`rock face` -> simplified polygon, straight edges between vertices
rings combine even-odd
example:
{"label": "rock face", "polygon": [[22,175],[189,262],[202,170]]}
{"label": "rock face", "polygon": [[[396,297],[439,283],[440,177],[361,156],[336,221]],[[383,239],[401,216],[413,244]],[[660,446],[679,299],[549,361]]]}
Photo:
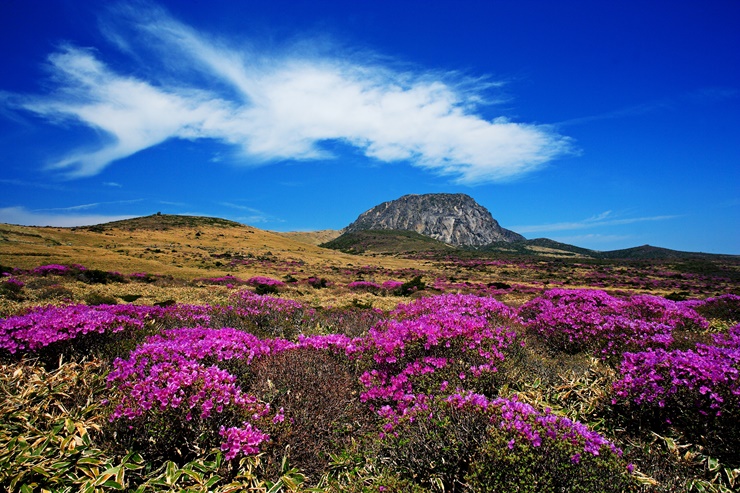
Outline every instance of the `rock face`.
{"label": "rock face", "polygon": [[524,237],[512,231],[502,228],[487,209],[479,205],[470,196],[463,194],[425,194],[421,195],[407,195],[395,200],[383,203],[363,213],[345,229],[346,233],[362,230],[406,230],[415,232],[455,246],[480,247],[496,242],[508,242],[525,241]]}

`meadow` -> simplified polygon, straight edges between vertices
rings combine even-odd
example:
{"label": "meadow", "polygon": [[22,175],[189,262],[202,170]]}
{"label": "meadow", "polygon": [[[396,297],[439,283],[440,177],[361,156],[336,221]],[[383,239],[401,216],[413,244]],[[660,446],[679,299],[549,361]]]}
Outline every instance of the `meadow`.
{"label": "meadow", "polygon": [[0,227],[0,485],[9,491],[333,491],[730,492],[740,487],[740,263],[734,257],[636,260],[598,260],[558,255],[527,256],[445,251],[350,255],[229,222],[156,218],[141,222],[79,229]]}

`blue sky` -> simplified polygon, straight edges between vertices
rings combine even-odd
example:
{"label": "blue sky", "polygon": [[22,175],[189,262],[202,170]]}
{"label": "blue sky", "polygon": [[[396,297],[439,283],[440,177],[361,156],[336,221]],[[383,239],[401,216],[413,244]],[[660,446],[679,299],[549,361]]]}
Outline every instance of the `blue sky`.
{"label": "blue sky", "polygon": [[463,192],[488,208],[501,224],[530,238],[545,237],[601,251],[648,244],[681,250],[740,254],[740,1],[722,1],[394,1],[352,2],[264,0],[248,1],[89,2],[80,0],[0,1],[0,187],[0,222],[34,225],[81,225],[158,212],[217,216],[276,231],[340,229],[373,205],[411,193]]}

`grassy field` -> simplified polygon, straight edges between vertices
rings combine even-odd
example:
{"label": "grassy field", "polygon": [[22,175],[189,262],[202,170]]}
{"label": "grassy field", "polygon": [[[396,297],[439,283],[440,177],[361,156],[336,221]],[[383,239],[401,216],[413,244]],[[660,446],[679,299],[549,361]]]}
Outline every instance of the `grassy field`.
{"label": "grassy field", "polygon": [[[536,253],[450,251],[405,237],[414,248],[388,248],[355,256],[315,245],[333,235],[280,235],[220,219],[158,215],[88,228],[40,228],[0,225],[0,403],[0,488],[11,491],[649,491],[732,491],[740,486],[740,438],[736,424],[740,412],[740,262],[734,257],[599,259],[561,255],[562,247],[544,242],[530,246]],[[387,236],[368,239],[389,247]]]}

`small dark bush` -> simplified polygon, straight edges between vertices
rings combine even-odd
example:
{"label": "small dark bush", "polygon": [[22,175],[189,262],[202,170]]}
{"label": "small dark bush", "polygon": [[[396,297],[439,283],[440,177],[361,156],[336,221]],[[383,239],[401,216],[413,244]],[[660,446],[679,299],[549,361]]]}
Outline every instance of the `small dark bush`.
{"label": "small dark bush", "polygon": [[87,305],[114,305],[118,303],[117,299],[115,297],[96,292],[92,292],[85,295],[84,300]]}
{"label": "small dark bush", "polygon": [[130,303],[135,301],[142,297],[142,295],[134,294],[131,294],[127,295],[121,295],[120,298],[124,301],[128,303]]}
{"label": "small dark bush", "polygon": [[278,294],[279,291],[277,286],[265,284],[256,284],[255,287],[255,293],[259,295],[267,295]]}
{"label": "small dark bush", "polygon": [[320,289],[327,288],[328,284],[327,280],[323,278],[309,277],[311,278],[308,278],[307,282],[312,288],[316,289]]}
{"label": "small dark bush", "polygon": [[488,287],[492,287],[498,289],[510,289],[512,285],[502,282],[493,282],[488,284]]}
{"label": "small dark bush", "polygon": [[51,300],[63,300],[70,301],[74,299],[74,293],[70,290],[62,285],[54,284],[43,288],[35,292],[36,299],[40,301]]}
{"label": "small dark bush", "polygon": [[83,270],[78,273],[76,277],[78,280],[87,284],[97,284],[120,283],[127,282],[123,275],[113,272],[109,272],[96,269],[89,269],[87,270]]}
{"label": "small dark bush", "polygon": [[701,305],[695,308],[698,313],[708,319],[719,319],[725,321],[740,322],[740,296],[729,294],[709,299]]}
{"label": "small dark bush", "polygon": [[352,337],[357,337],[366,335],[368,330],[386,317],[382,311],[375,309],[371,309],[354,306],[355,307],[337,308],[330,308],[317,311],[314,318],[316,323],[321,327],[323,333],[328,333],[343,334]]}
{"label": "small dark bush", "polygon": [[[442,482],[442,491],[458,492],[466,490],[466,477],[472,466],[472,462],[486,439],[486,430],[489,425],[489,416],[466,409],[458,409],[444,404],[434,403],[429,410],[428,416],[418,416],[415,420],[405,419],[392,432],[385,435],[377,444],[379,460],[389,464],[401,477],[413,480],[422,486],[430,489]],[[504,489],[500,491],[515,491]]]}
{"label": "small dark bush", "polygon": [[684,301],[690,297],[691,295],[690,293],[685,291],[680,291],[682,292],[673,292],[665,296],[666,299],[673,301]]}
{"label": "small dark bush", "polygon": [[0,282],[0,296],[4,297],[11,300],[21,300],[24,298],[23,293],[24,283],[16,279],[10,278]]}
{"label": "small dark bush", "polygon": [[252,363],[250,370],[250,385],[241,385],[250,393],[269,403],[273,410],[284,409],[285,420],[268,431],[271,437],[271,444],[267,453],[271,472],[278,473],[283,454],[288,450],[290,465],[299,469],[311,479],[316,480],[326,468],[330,460],[329,453],[340,451],[350,443],[352,438],[367,432],[375,417],[360,400],[360,388],[353,364],[341,356],[309,348],[303,348],[279,353]]}
{"label": "small dark bush", "polygon": [[416,276],[411,280],[406,282],[400,287],[395,291],[395,294],[401,296],[409,296],[414,293],[425,289],[426,285],[422,280],[421,276]]}

